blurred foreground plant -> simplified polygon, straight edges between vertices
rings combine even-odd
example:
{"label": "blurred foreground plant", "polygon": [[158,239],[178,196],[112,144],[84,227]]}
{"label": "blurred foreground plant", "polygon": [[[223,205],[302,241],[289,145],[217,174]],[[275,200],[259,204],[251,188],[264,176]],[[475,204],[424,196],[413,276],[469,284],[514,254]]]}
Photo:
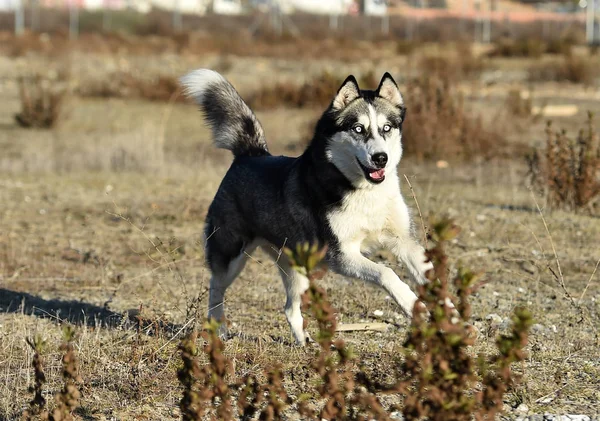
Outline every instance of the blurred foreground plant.
{"label": "blurred foreground plant", "polygon": [[228,387],[224,379],[232,363],[223,355],[223,344],[217,335],[218,323],[208,323],[204,335],[209,364],[199,369],[195,357],[195,335],[185,339],[180,346],[184,367],[180,372],[180,380],[185,390],[181,404],[183,420],[197,420],[211,412],[213,419],[233,420],[231,396],[237,396],[238,415],[242,420],[252,419],[259,413],[259,419],[268,420],[283,419],[284,414],[298,412],[303,419],[328,420],[387,420],[391,417],[379,399],[384,394],[400,394],[404,404],[391,407],[401,410],[406,420],[428,419],[433,420],[492,420],[502,409],[504,392],[517,380],[510,365],[524,360],[528,331],[533,319],[527,309],[517,308],[514,313],[512,331],[497,338],[498,354],[491,356],[481,355],[476,359],[469,352],[476,339],[476,333],[469,321],[471,315],[470,296],[480,285],[480,274],[461,268],[450,281],[448,274],[448,258],[444,246],[461,231],[448,218],[431,222],[433,246],[425,254],[434,264],[434,269],[428,272],[429,283],[419,287],[419,300],[414,308],[411,326],[405,344],[405,361],[396,369],[397,382],[385,385],[372,379],[343,340],[335,337],[337,324],[335,310],[329,301],[325,289],[315,282],[326,273],[322,262],[327,250],[307,243],[297,245],[294,250],[285,250],[293,269],[308,278],[309,286],[303,297],[302,309],[316,321],[317,329],[315,340],[319,346],[311,366],[319,381],[315,388],[303,391],[294,404],[285,391],[283,374],[278,366],[265,372],[266,383],[262,384],[255,376],[248,375]]}

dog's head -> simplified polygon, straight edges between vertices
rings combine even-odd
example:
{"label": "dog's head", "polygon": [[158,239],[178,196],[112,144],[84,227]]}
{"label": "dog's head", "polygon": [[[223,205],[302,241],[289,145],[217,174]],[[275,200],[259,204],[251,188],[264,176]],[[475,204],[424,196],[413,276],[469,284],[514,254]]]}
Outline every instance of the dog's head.
{"label": "dog's head", "polygon": [[402,96],[396,83],[389,73],[385,73],[377,89],[373,91],[360,89],[354,76],[349,76],[339,89],[334,99],[317,126],[317,132],[321,132],[327,139],[325,149],[327,159],[332,163],[358,188],[380,184],[386,179],[386,172],[395,171],[402,155],[402,125],[406,111]]}

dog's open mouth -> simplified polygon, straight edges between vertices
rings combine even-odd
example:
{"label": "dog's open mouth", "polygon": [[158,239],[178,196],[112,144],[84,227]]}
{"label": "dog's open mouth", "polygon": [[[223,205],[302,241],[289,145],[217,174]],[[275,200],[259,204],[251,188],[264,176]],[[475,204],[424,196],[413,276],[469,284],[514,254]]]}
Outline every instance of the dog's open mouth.
{"label": "dog's open mouth", "polygon": [[357,162],[363,171],[367,180],[374,184],[378,184],[384,181],[385,177],[385,168],[379,169],[369,168],[363,165],[357,158]]}

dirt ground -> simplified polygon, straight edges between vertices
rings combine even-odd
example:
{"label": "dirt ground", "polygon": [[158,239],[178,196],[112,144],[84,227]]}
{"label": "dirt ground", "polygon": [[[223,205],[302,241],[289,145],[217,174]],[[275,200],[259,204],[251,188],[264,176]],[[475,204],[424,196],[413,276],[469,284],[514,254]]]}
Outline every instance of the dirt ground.
{"label": "dirt ground", "polygon": [[[209,274],[203,262],[202,230],[206,210],[231,160],[228,152],[212,149],[208,132],[194,106],[121,99],[68,99],[65,121],[50,131],[17,128],[12,117],[19,107],[16,78],[23,70],[64,65],[38,57],[16,58],[0,57],[0,324],[0,419],[17,419],[30,398],[32,352],[24,340],[39,332],[48,342],[45,356],[49,390],[56,390],[60,381],[60,321],[77,323],[76,345],[83,380],[81,408],[75,413],[79,420],[158,420],[179,418],[177,377],[179,333],[188,326],[197,304],[204,315]],[[493,350],[495,334],[507,328],[507,319],[516,305],[527,305],[535,319],[526,362],[518,368],[524,379],[506,395],[507,414],[514,419],[518,405],[525,403],[530,413],[600,414],[600,353],[598,344],[600,301],[600,215],[546,210],[543,198],[533,194],[525,184],[526,168],[522,157],[499,161],[452,164],[447,168],[415,161],[408,155],[398,169],[409,178],[424,216],[449,213],[463,230],[448,250],[454,270],[460,265],[484,271],[487,284],[473,297],[474,321],[480,332],[474,353]],[[283,312],[284,292],[273,263],[258,251],[227,294],[227,309],[234,337],[226,342],[226,354],[233,359],[236,374],[261,373],[274,362],[282,364],[289,394],[296,397],[314,380],[306,367],[315,351],[293,346]],[[384,332],[340,332],[375,377],[388,380],[391,367],[397,364],[408,323],[386,294],[375,287],[329,274],[322,282],[339,312],[339,322],[386,321],[390,327]],[[288,81],[333,67],[338,74],[367,72],[402,74],[408,59],[403,57],[351,64],[328,61],[229,58],[226,73],[244,94],[268,80]],[[222,56],[120,58],[81,54],[70,58],[73,79],[103,77],[114,66],[133,66],[141,69],[181,74],[194,67],[217,66]],[[273,154],[299,154],[304,140],[301,134],[319,111],[282,109],[259,113]],[[472,82],[463,87],[470,105],[491,123],[504,110],[506,91],[515,86],[526,87],[518,67],[498,61],[494,83]],[[575,116],[555,118],[555,124],[573,131],[584,124],[586,109],[600,110],[598,88],[548,82],[534,86],[534,104],[576,104],[580,108]],[[509,139],[528,145],[539,145],[543,139],[544,119],[503,119]],[[156,322],[143,332],[136,330],[135,314]],[[374,257],[404,274],[403,269],[382,251]],[[415,208],[411,192],[403,182],[402,189],[409,204]],[[563,286],[549,268],[564,278]]]}

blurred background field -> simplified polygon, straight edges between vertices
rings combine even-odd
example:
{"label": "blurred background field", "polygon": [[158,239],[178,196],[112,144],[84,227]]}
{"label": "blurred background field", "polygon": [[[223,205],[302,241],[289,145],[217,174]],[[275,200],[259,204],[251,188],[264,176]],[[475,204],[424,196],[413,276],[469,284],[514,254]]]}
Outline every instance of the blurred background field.
{"label": "blurred background field", "polygon": [[[299,155],[310,140],[315,122],[345,77],[353,73],[363,88],[374,89],[385,70],[392,74],[402,89],[408,109],[404,135],[405,155],[398,170],[409,178],[424,216],[449,213],[464,230],[448,250],[452,261],[484,272],[488,282],[473,299],[473,318],[480,335],[475,352],[490,349],[516,304],[531,308],[535,321],[522,383],[509,389],[504,405],[509,418],[530,413],[600,414],[599,281],[600,205],[598,199],[598,138],[588,124],[597,125],[600,108],[600,29],[589,30],[588,3],[480,2],[441,1],[315,5],[301,2],[204,3],[182,2],[176,11],[165,4],[107,2],[94,9],[85,2],[0,2],[0,419],[15,420],[27,405],[32,352],[24,340],[38,332],[56,344],[61,321],[75,322],[80,333],[75,344],[81,360],[82,404],[75,414],[77,419],[179,419],[179,392],[176,376],[178,336],[194,314],[205,314],[208,273],[203,260],[202,229],[207,208],[231,160],[230,153],[214,149],[197,108],[182,96],[177,79],[191,69],[207,66],[224,74],[259,115],[273,154]],[[305,367],[313,354],[291,346],[283,311],[284,293],[274,265],[259,252],[228,292],[228,309],[234,337],[225,344],[237,372],[261,374],[273,362],[282,363],[289,394],[297,397],[312,380]],[[341,332],[374,377],[385,381],[390,366],[397,363],[408,322],[383,292],[364,283],[329,275],[323,280],[343,323],[378,321],[390,324],[385,332]],[[559,157],[554,163],[560,174],[549,175],[547,145],[564,129],[567,136],[556,141],[572,158],[582,150],[588,151],[587,169]],[[50,387],[59,383],[59,350],[51,345],[46,358]],[[402,269],[382,251],[375,256],[405,275]],[[141,336],[135,326],[139,319],[153,322]],[[408,205],[415,208],[411,191],[402,185]],[[563,201],[555,191],[559,183],[567,192]],[[558,260],[563,275],[556,277]],[[536,202],[547,221],[547,231]]]}

